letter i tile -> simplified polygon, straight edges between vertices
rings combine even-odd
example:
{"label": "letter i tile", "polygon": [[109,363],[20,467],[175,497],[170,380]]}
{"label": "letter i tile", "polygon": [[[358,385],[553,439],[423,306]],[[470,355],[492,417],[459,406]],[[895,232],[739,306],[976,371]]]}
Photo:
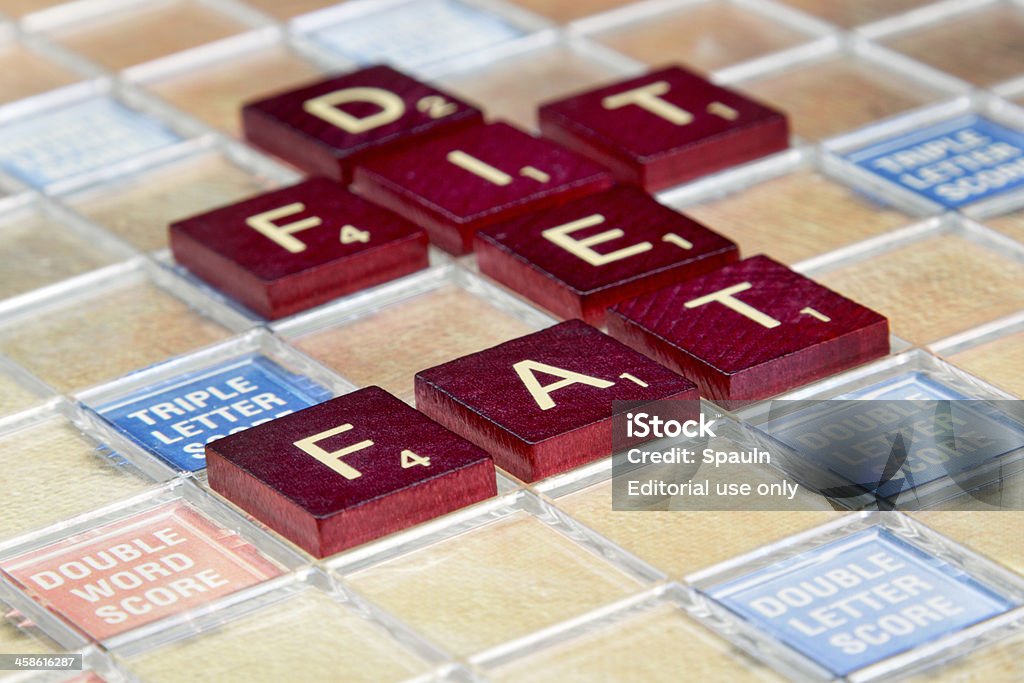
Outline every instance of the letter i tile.
{"label": "letter i tile", "polygon": [[382,147],[397,144],[428,134],[481,121],[482,116],[479,110],[464,102],[387,66],[376,66],[314,83],[247,104],[242,113],[244,132],[248,141],[312,174],[326,176],[344,183],[350,181],[353,162]]}
{"label": "letter i tile", "polygon": [[172,224],[169,241],[176,260],[203,279],[269,320],[279,318],[333,299],[413,272],[428,266],[427,237],[423,229],[390,212],[355,195],[331,180],[316,178],[273,192],[267,193]]}
{"label": "letter i tile", "polygon": [[715,85],[700,76],[678,67],[669,67],[637,78],[600,88],[544,105],[539,110],[540,129],[545,136],[610,167],[619,181],[654,191],[782,150],[788,146],[789,127],[785,115],[738,93]]}
{"label": "letter i tile", "polygon": [[689,277],[699,275],[739,259],[737,245],[684,215],[662,205],[640,190],[620,186],[541,212],[532,213],[480,231],[474,246],[482,272],[565,318],[577,317],[597,326],[603,324],[607,307]]}
{"label": "letter i tile", "polygon": [[888,321],[881,315],[850,300],[764,256],[756,256],[617,305],[608,311],[608,328],[610,335],[694,380],[706,398],[730,400],[758,400],[888,354]]}
{"label": "letter i tile", "polygon": [[607,170],[553,142],[532,136],[505,123],[492,123],[434,136],[415,147],[379,155],[357,165],[354,182],[359,193],[425,227],[433,243],[451,253],[462,254],[471,250],[475,233],[483,227],[533,211],[549,208],[610,187],[613,181]]}
{"label": "letter i tile", "polygon": [[209,486],[313,555],[321,558],[422,522],[497,494],[493,461],[488,454],[380,388],[368,387],[207,444],[207,467]]}
{"label": "letter i tile", "polygon": [[617,410],[614,401],[687,400],[678,412],[688,420],[698,416],[697,389],[691,381],[661,366],[583,322],[575,319],[417,373],[415,382],[416,404],[420,410],[493,454],[498,465],[525,481],[534,481],[612,454],[612,419]]}

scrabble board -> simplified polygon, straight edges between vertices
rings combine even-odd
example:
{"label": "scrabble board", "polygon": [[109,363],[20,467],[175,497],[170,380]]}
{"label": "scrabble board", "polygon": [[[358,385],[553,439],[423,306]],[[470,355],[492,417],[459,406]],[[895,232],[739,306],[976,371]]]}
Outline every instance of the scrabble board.
{"label": "scrabble board", "polygon": [[[1024,216],[1024,1],[1003,0],[0,0],[0,681],[740,681],[1024,681]],[[956,446],[910,449],[870,488],[794,492],[778,507],[692,504],[695,487],[625,505],[619,427],[637,406],[666,405],[694,424],[717,423],[697,441],[715,452],[753,455],[779,447],[800,467],[823,466],[800,450],[813,426],[822,434],[912,405],[945,406],[916,432],[972,421]],[[768,487],[779,470],[740,462],[744,485]]]}

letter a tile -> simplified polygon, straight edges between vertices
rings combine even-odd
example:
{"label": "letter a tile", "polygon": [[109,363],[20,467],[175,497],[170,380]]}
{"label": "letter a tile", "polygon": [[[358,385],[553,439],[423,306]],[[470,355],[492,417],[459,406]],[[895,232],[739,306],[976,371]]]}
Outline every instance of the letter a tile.
{"label": "letter a tile", "polygon": [[611,168],[619,181],[655,191],[784,149],[788,146],[788,123],[783,114],[738,93],[715,85],[701,77],[678,67],[671,67],[544,105],[539,110],[540,128],[544,135]]}
{"label": "letter a tile", "polygon": [[417,373],[415,383],[417,408],[492,453],[498,465],[524,481],[534,481],[612,454],[612,417],[617,409],[612,401],[655,401],[665,399],[689,399],[679,412],[688,419],[697,417],[697,391],[694,383],[654,362],[581,321],[575,319]]}
{"label": "letter a tile", "polygon": [[496,494],[495,470],[491,456],[378,387],[368,387],[213,442],[206,446],[209,486],[316,557],[324,557],[452,511]]}
{"label": "letter a tile", "polygon": [[321,175],[346,183],[350,181],[353,164],[372,152],[440,131],[481,121],[480,111],[464,102],[387,66],[376,66],[322,81],[247,104],[242,113],[244,132],[248,141],[314,175]]}
{"label": "letter a tile", "polygon": [[756,256],[617,305],[608,311],[608,330],[610,335],[697,382],[704,397],[724,400],[759,400],[888,354],[888,322],[883,316],[850,300],[764,256]]}
{"label": "letter a tile", "polygon": [[480,231],[475,245],[480,271],[566,319],[577,317],[597,326],[603,324],[607,307],[692,276],[699,275],[738,259],[737,245],[684,215],[662,205],[648,195],[634,188],[618,187],[546,211],[532,213]]}
{"label": "letter a tile", "polygon": [[422,228],[353,194],[339,184],[324,178],[315,178],[290,187],[270,192],[172,224],[170,230],[170,245],[176,260],[201,278],[269,320],[283,317],[347,294],[408,274],[428,266],[427,237]]}

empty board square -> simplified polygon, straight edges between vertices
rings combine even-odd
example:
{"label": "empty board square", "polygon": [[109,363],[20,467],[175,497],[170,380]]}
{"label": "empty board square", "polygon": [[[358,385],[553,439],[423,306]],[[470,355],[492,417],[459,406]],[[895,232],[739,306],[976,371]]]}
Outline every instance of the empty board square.
{"label": "empty board square", "polygon": [[716,86],[697,75],[678,67],[667,68],[545,105],[539,111],[540,126],[544,135],[610,167],[618,180],[654,191],[781,150],[788,146],[788,125],[784,115],[735,92]]}
{"label": "empty board square", "polygon": [[282,20],[340,4],[347,0],[245,0],[246,5],[253,7],[277,19]]}
{"label": "empty board square", "polygon": [[540,103],[616,80],[622,72],[591,56],[582,50],[560,45],[553,45],[450,74],[439,79],[438,83],[458,95],[483,104],[490,117],[506,120],[527,130],[538,130],[537,108]]}
{"label": "empty board square", "polygon": [[697,391],[693,383],[651,361],[581,321],[573,320],[416,373],[416,405],[421,411],[492,453],[498,465],[524,481],[533,481],[612,454],[612,416],[627,410],[615,401],[689,400],[682,412],[697,413]]}
{"label": "empty board square", "polygon": [[204,604],[282,574],[282,568],[237,533],[218,524],[194,507],[181,502],[171,502],[3,560],[0,565],[34,600],[46,605],[92,638],[101,641],[151,622]]}
{"label": "empty board square", "polygon": [[311,406],[331,398],[331,392],[307,377],[291,372],[266,356],[254,354],[190,372],[141,388],[115,400],[95,406],[95,411],[128,438],[176,469],[184,471],[197,471],[205,468],[205,445],[210,442]]}
{"label": "empty board square", "polygon": [[428,266],[427,237],[423,229],[357,196],[335,182],[322,178],[316,178],[171,224],[170,229],[171,250],[178,262],[202,279],[269,320],[284,317],[353,292],[386,282]]}
{"label": "empty board square", "polygon": [[[610,480],[555,499],[554,505],[626,550],[661,570],[674,579],[680,579],[693,572],[755,550],[766,544],[812,528],[838,518],[842,513],[827,510],[736,510],[720,511],[703,509],[637,510],[613,510],[613,486]],[[735,447],[719,436],[708,445],[716,449],[731,449]],[[800,500],[793,508],[804,504]]]}
{"label": "empty board square", "polygon": [[54,643],[29,625],[24,630],[16,623],[20,612],[11,608],[0,601],[0,611],[5,617],[0,623],[0,645],[6,653],[17,654],[56,654],[59,649]]}
{"label": "empty board square", "polygon": [[1024,332],[1016,332],[949,355],[943,355],[950,362],[976,376],[1019,397],[1024,397]]}
{"label": "empty board square", "polygon": [[0,129],[0,168],[28,184],[41,189],[53,183],[134,158],[179,142],[181,138],[162,123],[111,98],[103,96],[61,105],[7,122]]}
{"label": "empty board square", "polygon": [[716,192],[714,197],[696,204],[678,206],[681,211],[741,245],[746,253],[768,253],[778,261],[790,265],[890,231],[910,224],[914,218],[863,190],[853,188],[814,170],[800,169],[781,176],[769,179],[749,187],[742,187],[722,196]]}
{"label": "empty board square", "polygon": [[0,298],[10,297],[112,264],[120,260],[119,256],[97,245],[87,236],[64,224],[57,218],[39,209],[30,208],[0,216]]}
{"label": "empty board square", "polygon": [[662,205],[641,190],[621,186],[543,212],[529,214],[479,231],[474,247],[480,271],[564,318],[580,318],[593,325],[602,325],[609,306],[737,260],[740,252],[735,244],[684,215]]}
{"label": "empty board square", "polygon": [[994,515],[991,511],[930,510],[912,513],[913,517],[930,528],[994,561],[1003,565],[1018,573],[1024,573],[1024,544],[1020,544],[1021,522],[1024,515],[1021,511],[1004,511]]}
{"label": "empty board square", "polygon": [[683,7],[646,15],[588,35],[597,42],[653,67],[671,63],[680,63],[705,73],[809,42],[813,36],[746,7],[727,2],[715,0],[709,2],[686,3]]}
{"label": "empty board square", "polygon": [[242,110],[243,127],[248,141],[312,174],[323,175],[342,182],[350,181],[353,165],[371,152],[429,134],[480,121],[481,115],[477,109],[441,91],[386,66],[376,66],[326,79],[249,103]]}
{"label": "empty board square", "polygon": [[113,183],[102,183],[60,198],[80,213],[141,250],[148,251],[163,249],[168,246],[168,223],[227,204],[274,187],[277,183],[259,174],[245,170],[223,155],[205,154],[200,156],[181,159],[139,172]]}
{"label": "empty board square", "polygon": [[[228,337],[230,330],[193,310],[185,303],[144,280],[129,277],[121,280],[119,284],[76,297],[68,297],[43,313],[5,322],[0,328],[0,351],[61,392],[79,390]],[[89,345],[101,345],[101,352]]]}
{"label": "empty board square", "polygon": [[606,189],[612,185],[611,176],[604,168],[550,141],[534,137],[505,123],[492,123],[462,129],[423,141],[414,148],[382,154],[359,164],[353,180],[359,193],[425,227],[433,243],[451,253],[462,254],[471,251],[473,237],[478,229],[505,219],[558,205],[575,198]]}
{"label": "empty board square", "polygon": [[343,679],[347,683],[397,683],[428,672],[428,664],[389,635],[383,627],[373,624],[361,614],[339,603],[328,595],[312,588],[239,615],[208,631],[170,642],[121,660],[129,670],[155,683],[169,683],[184,679],[209,681],[243,679],[252,683],[277,683],[284,680],[300,680],[312,683],[329,683]]}
{"label": "empty board square", "polygon": [[0,506],[0,536],[5,540],[82,514],[141,493],[152,488],[153,482],[142,477],[136,469],[80,431],[68,420],[58,415],[30,422],[18,429],[0,435],[0,447],[5,475],[5,490],[8,496]]}
{"label": "empty board square", "polygon": [[768,633],[837,676],[845,676],[897,654],[932,641],[1011,609],[1015,603],[946,560],[929,554],[887,530],[873,527],[848,535],[798,555],[711,587],[706,592],[759,630]]}
{"label": "empty board square", "polygon": [[856,57],[834,57],[825,60],[802,64],[734,84],[739,89],[786,112],[794,133],[804,138],[816,141],[858,128],[873,121],[892,116],[941,99],[948,94],[874,62]]}
{"label": "empty board square", "polygon": [[0,103],[12,102],[82,80],[80,75],[42,55],[37,53],[18,43],[0,44]]}
{"label": "empty board square", "polygon": [[455,286],[443,286],[437,289],[379,309],[350,321],[301,336],[292,341],[297,347],[360,386],[378,384],[388,391],[408,402],[414,401],[413,378],[417,371],[531,332],[535,329],[515,316],[466,290]]}
{"label": "empty board square", "polygon": [[954,209],[1024,187],[1024,132],[983,116],[969,114],[895,135],[845,154],[847,159],[868,172],[947,208]]}
{"label": "empty board square", "polygon": [[195,0],[173,0],[157,3],[133,3],[120,9],[85,18],[53,30],[50,36],[57,43],[105,68],[115,71],[238,34],[249,29],[247,25],[201,1]]}
{"label": "empty board square", "polygon": [[706,398],[732,400],[758,400],[888,354],[888,324],[884,317],[764,256],[757,256],[618,305],[609,311],[608,326],[611,335],[695,381]]}
{"label": "empty board square", "polygon": [[315,28],[308,34],[311,40],[347,59],[360,64],[389,63],[401,68],[415,68],[436,62],[453,59],[484,49],[511,42],[525,35],[525,31],[505,18],[483,8],[457,0],[416,0],[389,3],[376,10],[342,17],[336,22]]}
{"label": "empty board square", "polygon": [[632,595],[643,588],[639,581],[531,515],[518,513],[346,576],[346,583],[458,657],[466,656],[534,632]]}
{"label": "empty board square", "polygon": [[633,2],[635,0],[588,0],[584,3],[577,0],[511,0],[514,4],[559,23],[563,23],[623,7]]}
{"label": "empty board square", "polygon": [[1002,216],[985,219],[983,223],[1003,233],[1021,243],[1024,243],[1024,210],[1019,210]]}
{"label": "empty board square", "polygon": [[438,516],[496,494],[495,472],[490,456],[378,387],[366,388],[213,442],[207,446],[207,476],[211,487],[312,554],[321,558]]}
{"label": "empty board square", "polygon": [[0,0],[0,11],[9,16],[19,18],[28,14],[66,3],[69,0]]}
{"label": "empty board square", "polygon": [[1014,681],[1024,676],[1024,637],[1017,633],[976,649],[958,658],[936,663],[936,668],[929,668],[918,674],[905,679],[909,683],[928,683],[937,679],[952,681]]}
{"label": "empty board square", "polygon": [[592,681],[629,681],[642,680],[648,683],[672,683],[678,681],[683,671],[687,680],[776,683],[786,680],[702,627],[677,605],[663,604],[635,614],[599,624],[562,642],[533,648],[522,656],[487,669],[488,680],[497,683],[562,683]]}
{"label": "empty board square", "polygon": [[28,408],[42,402],[43,398],[37,390],[30,389],[4,368],[0,368],[0,418]]}
{"label": "empty board square", "polygon": [[847,28],[852,28],[902,14],[934,3],[935,0],[778,0],[784,4],[803,11],[829,22]]}
{"label": "empty board square", "polygon": [[877,310],[889,319],[894,334],[915,344],[930,343],[1024,309],[1024,292],[1019,284],[1024,278],[1024,265],[1009,256],[957,235],[939,235],[915,242],[853,264],[815,275],[820,282]]}
{"label": "empty board square", "polygon": [[974,12],[959,12],[937,22],[879,39],[882,44],[920,61],[978,86],[988,86],[1024,75],[1024,10],[1013,3],[991,3]]}
{"label": "empty board square", "polygon": [[[106,680],[97,672],[89,667],[88,662],[83,665],[86,667],[83,673],[65,680],[65,683],[106,683]],[[92,652],[98,651],[98,647],[97,649]],[[97,655],[93,655],[95,658]]]}
{"label": "empty board square", "polygon": [[253,53],[239,55],[161,78],[145,84],[146,88],[177,107],[199,118],[210,125],[240,137],[242,130],[240,110],[245,103],[270,92],[280,91],[307,83],[321,75],[322,70],[280,46],[266,46]]}

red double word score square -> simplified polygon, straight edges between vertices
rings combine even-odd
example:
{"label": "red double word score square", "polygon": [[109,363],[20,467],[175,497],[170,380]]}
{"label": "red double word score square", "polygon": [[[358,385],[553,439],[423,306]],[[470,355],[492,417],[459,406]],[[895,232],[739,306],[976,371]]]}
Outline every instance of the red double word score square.
{"label": "red double word score square", "polygon": [[619,181],[654,191],[781,150],[788,146],[789,130],[785,115],[738,93],[715,85],[695,74],[678,67],[669,67],[646,75],[544,105],[538,111],[542,134],[610,167]]}
{"label": "red double word score square", "polygon": [[758,400],[888,354],[888,322],[883,316],[826,288],[765,256],[756,256],[617,305],[608,311],[608,330],[612,336],[696,381],[705,397],[713,399]]}
{"label": "red double word score square", "polygon": [[575,319],[417,373],[415,383],[416,404],[419,409],[492,453],[498,465],[524,481],[534,481],[612,454],[612,419],[616,408],[612,401],[654,401],[664,399],[690,399],[684,409],[688,419],[696,417],[698,392],[694,383],[654,362],[581,321]]}
{"label": "red double word score square", "polygon": [[606,169],[552,142],[532,136],[504,123],[466,128],[425,140],[415,147],[373,157],[357,166],[354,182],[361,194],[425,227],[434,243],[451,253],[462,254],[471,250],[473,237],[478,229],[528,212],[558,205],[581,196],[609,188],[613,181]]}
{"label": "red double word score square", "polygon": [[316,178],[171,224],[170,245],[176,260],[204,280],[266,318],[280,318],[342,296],[413,272],[428,266],[428,242],[425,230],[392,213],[355,195],[331,180]]}
{"label": "red double word score square", "polygon": [[494,462],[485,452],[378,387],[368,387],[225,438],[207,445],[207,473],[211,487],[316,557],[327,556],[484,499],[496,494]]}
{"label": "red double word score square", "polygon": [[577,317],[597,326],[603,324],[607,307],[737,260],[739,252],[736,244],[687,217],[664,206],[639,189],[618,187],[541,212],[533,213],[479,231],[474,247],[482,272],[564,318]]}
{"label": "red double word score square", "polygon": [[218,525],[197,509],[181,502],[172,502],[88,531],[4,561],[1,566],[38,602],[59,614],[96,640],[103,640],[167,616],[193,608],[281,574],[284,570],[236,533]]}
{"label": "red double word score square", "polygon": [[482,116],[478,109],[446,93],[416,80],[388,66],[375,66],[344,75],[324,80],[247,104],[242,112],[244,134],[248,141],[312,174],[326,176],[342,182],[349,182],[353,163],[367,154],[390,145],[401,144],[428,134],[480,121]]}

